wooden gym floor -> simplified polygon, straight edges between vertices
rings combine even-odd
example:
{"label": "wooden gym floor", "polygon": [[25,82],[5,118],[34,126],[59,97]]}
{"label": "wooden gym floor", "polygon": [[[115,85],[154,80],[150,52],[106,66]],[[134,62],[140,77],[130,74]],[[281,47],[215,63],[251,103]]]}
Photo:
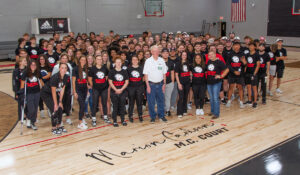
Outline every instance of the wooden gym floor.
{"label": "wooden gym floor", "polygon": [[[69,132],[59,137],[51,135],[50,118],[39,118],[37,131],[30,130],[24,127],[24,134],[20,137],[20,123],[12,131],[0,144],[0,174],[131,174],[199,174],[203,175],[217,172],[248,157],[279,143],[300,133],[300,119],[299,115],[300,109],[300,68],[286,67],[285,73],[281,89],[285,93],[281,95],[277,94],[272,97],[268,97],[267,105],[261,105],[260,101],[257,109],[247,108],[240,110],[235,100],[232,107],[228,109],[221,105],[221,119],[211,120],[209,116],[198,117],[194,115],[194,109],[189,111],[189,115],[179,120],[173,111],[173,117],[168,117],[168,123],[158,122],[154,124],[149,123],[150,119],[146,112],[143,124],[136,121],[126,127],[115,128],[106,124],[98,118],[98,125],[94,128],[89,124],[89,129],[85,131],[77,130],[77,111],[74,112],[72,118],[74,122],[73,126],[65,125]],[[0,91],[12,95],[11,86],[11,73],[0,73]],[[288,63],[300,61],[300,49],[294,49],[288,52]],[[5,117],[7,112],[16,107],[1,108],[1,118]],[[209,104],[205,104],[205,112],[209,112]],[[4,97],[8,101],[9,97],[0,96],[2,105]],[[1,119],[1,127],[5,126]]]}

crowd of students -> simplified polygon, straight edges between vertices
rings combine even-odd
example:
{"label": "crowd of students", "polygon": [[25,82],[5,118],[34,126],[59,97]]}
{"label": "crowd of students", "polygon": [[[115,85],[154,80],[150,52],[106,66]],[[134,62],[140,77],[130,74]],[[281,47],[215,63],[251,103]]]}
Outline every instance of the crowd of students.
{"label": "crowd of students", "polygon": [[[49,40],[41,39],[38,45],[35,37],[31,37],[26,33],[18,41],[18,47],[16,51],[16,67],[13,73],[13,91],[18,102],[19,119],[22,118],[22,108],[24,109],[27,127],[37,130],[36,122],[38,110],[42,119],[46,114],[44,105],[48,106],[48,114],[51,118],[52,128],[52,134],[59,135],[66,131],[63,125],[62,116],[66,116],[66,123],[72,124],[71,115],[74,108],[74,101],[77,100],[79,107],[78,111],[79,129],[87,129],[88,125],[85,119],[90,118],[92,127],[97,125],[97,111],[106,123],[111,123],[111,117],[113,126],[118,127],[117,116],[121,116],[121,125],[126,126],[125,115],[127,114],[130,122],[134,122],[134,106],[136,106],[139,121],[143,122],[143,112],[146,108],[148,92],[143,71],[146,60],[151,57],[153,47],[158,48],[160,57],[164,60],[167,68],[165,79],[164,94],[160,98],[164,98],[164,108],[164,116],[172,116],[171,111],[177,111],[176,115],[180,118],[187,115],[188,110],[192,109],[192,101],[194,101],[195,115],[204,115],[204,105],[209,102],[211,107],[209,114],[214,119],[220,118],[220,103],[230,107],[234,99],[238,99],[240,108],[247,106],[256,108],[260,97],[262,104],[266,104],[266,94],[273,96],[272,89],[273,81],[277,76],[277,84],[276,93],[283,93],[279,88],[284,71],[284,62],[287,58],[287,51],[282,46],[283,40],[278,38],[274,44],[267,46],[265,38],[253,39],[247,35],[242,42],[234,33],[230,33],[228,37],[217,38],[208,34],[204,36],[196,36],[195,34],[178,31],[176,34],[163,32],[159,34],[152,35],[150,31],[143,32],[142,36],[136,37],[132,35],[122,36],[110,31],[108,37],[101,33],[77,34],[77,36],[72,32],[63,37],[56,33]],[[24,99],[26,103],[26,108],[23,107]],[[163,121],[168,121],[163,117]]]}

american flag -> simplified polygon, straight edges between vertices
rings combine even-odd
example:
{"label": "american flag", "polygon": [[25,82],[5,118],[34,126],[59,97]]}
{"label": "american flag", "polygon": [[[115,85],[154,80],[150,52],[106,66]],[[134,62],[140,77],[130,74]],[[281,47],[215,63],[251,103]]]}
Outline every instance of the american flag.
{"label": "american flag", "polygon": [[246,20],[246,0],[232,0],[231,7],[231,22],[245,22]]}

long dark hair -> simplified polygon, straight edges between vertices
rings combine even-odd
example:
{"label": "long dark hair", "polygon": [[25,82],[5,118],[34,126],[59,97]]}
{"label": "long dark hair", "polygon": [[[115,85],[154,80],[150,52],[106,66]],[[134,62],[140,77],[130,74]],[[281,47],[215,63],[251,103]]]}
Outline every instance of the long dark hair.
{"label": "long dark hair", "polygon": [[45,61],[45,69],[48,71],[52,70],[51,69],[51,67],[48,60],[48,56],[44,54],[43,54],[39,55],[39,56],[37,60],[39,69],[41,69],[41,66],[40,61],[41,57],[43,57]]}
{"label": "long dark hair", "polygon": [[[184,64],[188,64],[188,55],[187,51],[182,51],[184,52],[181,52],[180,60],[180,64],[183,65]],[[184,63],[183,64],[182,54],[185,53],[186,53],[186,59]]]}
{"label": "long dark hair", "polygon": [[[78,61],[79,61],[78,66],[78,71],[80,80],[81,79],[83,79],[83,70],[86,74],[86,78],[88,73],[88,68],[87,63],[88,65],[87,61],[87,57],[85,56],[81,56]],[[82,69],[82,67],[80,63],[81,58],[82,59],[85,58],[86,59],[86,63]]]}
{"label": "long dark hair", "polygon": [[193,60],[193,66],[194,68],[197,64],[196,61],[196,57],[199,56],[200,56],[201,60],[200,66],[204,69],[205,67],[205,60],[204,60],[202,55],[200,54],[195,54],[194,59],[193,57],[194,62]]}
{"label": "long dark hair", "polygon": [[[30,61],[29,59],[29,62],[26,68],[27,75],[26,76],[30,78],[34,76],[37,76],[35,77],[40,78],[41,76],[40,72],[39,65],[36,60],[31,59]],[[32,72],[31,67],[31,66],[34,62],[36,64],[36,68],[35,72]]]}

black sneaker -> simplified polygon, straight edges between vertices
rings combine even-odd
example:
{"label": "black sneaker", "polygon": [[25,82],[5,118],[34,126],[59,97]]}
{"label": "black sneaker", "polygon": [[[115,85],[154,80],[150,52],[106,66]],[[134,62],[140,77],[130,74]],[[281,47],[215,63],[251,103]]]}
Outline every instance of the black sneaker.
{"label": "black sneaker", "polygon": [[210,101],[206,96],[205,98],[205,102],[206,104],[210,102]]}
{"label": "black sneaker", "polygon": [[96,120],[92,120],[92,126],[95,127],[96,125]]}
{"label": "black sneaker", "polygon": [[38,129],[37,126],[35,126],[34,122],[32,125],[31,123],[31,127],[33,130],[37,130]]}
{"label": "black sneaker", "polygon": [[228,104],[227,103],[226,99],[224,98],[225,99],[221,100],[221,103],[224,105]]}
{"label": "black sneaker", "polygon": [[265,105],[266,104],[266,100],[262,100],[262,104]]}
{"label": "black sneaker", "polygon": [[62,126],[57,129],[62,133],[62,132],[66,133],[68,131],[63,127],[65,126]]}
{"label": "black sneaker", "polygon": [[171,116],[171,112],[169,111],[167,111],[167,116],[171,117],[169,116]]}
{"label": "black sneaker", "polygon": [[113,125],[115,127],[119,127],[118,123],[114,122]]}
{"label": "black sneaker", "polygon": [[215,115],[211,118],[214,119],[218,119],[220,117]]}
{"label": "black sneaker", "polygon": [[245,105],[252,106],[252,102],[251,101],[247,101],[243,104]]}
{"label": "black sneaker", "polygon": [[122,123],[123,126],[127,126],[127,124],[125,121],[123,122]]}
{"label": "black sneaker", "polygon": [[87,114],[85,115],[87,119],[91,119],[91,115],[89,113],[85,113]]}
{"label": "black sneaker", "polygon": [[55,128],[56,129],[52,129],[52,131],[51,131],[53,135],[57,135],[57,129]]}
{"label": "black sneaker", "polygon": [[139,116],[139,121],[142,122],[143,122],[143,117],[141,116]]}
{"label": "black sneaker", "polygon": [[166,122],[167,122],[167,119],[164,117],[160,119],[161,121]]}
{"label": "black sneaker", "polygon": [[129,120],[132,124],[134,120],[132,116],[130,118],[129,116]]}
{"label": "black sneaker", "polygon": [[252,107],[255,108],[257,107],[257,103],[253,103]]}
{"label": "black sneaker", "polygon": [[110,124],[111,124],[111,121],[108,119],[104,119],[104,122]]}
{"label": "black sneaker", "polygon": [[155,123],[155,119],[151,119],[150,121],[153,125]]}

